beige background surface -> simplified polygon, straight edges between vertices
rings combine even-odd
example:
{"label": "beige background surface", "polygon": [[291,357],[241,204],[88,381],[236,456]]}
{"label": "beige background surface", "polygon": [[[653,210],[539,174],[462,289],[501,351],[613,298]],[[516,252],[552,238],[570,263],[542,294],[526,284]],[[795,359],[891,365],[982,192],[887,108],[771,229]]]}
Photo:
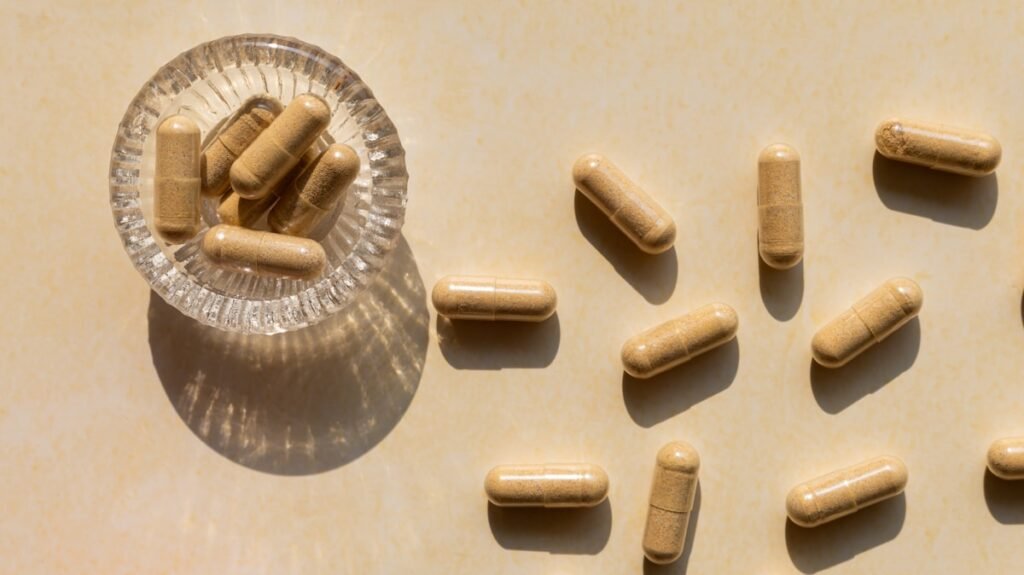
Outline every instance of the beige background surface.
{"label": "beige background surface", "polygon": [[[2,6],[0,179],[3,207],[0,420],[0,573],[745,573],[1010,573],[1024,560],[1024,487],[985,478],[984,451],[997,436],[1024,434],[1021,217],[1024,15],[1018,3],[723,3],[385,2],[227,4],[45,1]],[[202,41],[251,30],[293,35],[334,52],[362,75],[393,118],[407,149],[411,182],[405,238],[386,277],[349,314],[294,336],[242,340],[200,328],[153,297],[120,248],[107,204],[107,163],[116,125],[135,91],[164,61]],[[675,214],[680,229],[675,251],[659,258],[642,257],[574,193],[569,174],[574,157],[590,149],[606,152]],[[813,532],[787,526],[782,502],[789,487],[803,479],[884,451],[904,458],[912,474],[906,496]],[[877,122],[896,114],[985,129],[1001,139],[1005,156],[996,176],[975,181],[875,160],[872,137]],[[451,326],[437,320],[426,299],[435,280],[447,273],[493,273],[547,278],[561,295],[558,317],[540,326]],[[808,342],[817,327],[894,274],[915,278],[926,293],[921,318],[842,371],[812,369]],[[665,570],[643,565],[640,547],[653,456],[660,445],[677,437],[693,443],[703,458],[699,509],[685,561]],[[759,268],[756,250],[755,159],[760,148],[778,139],[802,153],[807,247],[803,270],[779,274]],[[481,479],[494,463],[567,460],[599,462],[612,478],[609,503],[589,512],[512,512],[487,509]],[[716,299],[734,305],[741,319],[738,341],[647,384],[624,379],[617,358],[621,342],[644,327]]]}

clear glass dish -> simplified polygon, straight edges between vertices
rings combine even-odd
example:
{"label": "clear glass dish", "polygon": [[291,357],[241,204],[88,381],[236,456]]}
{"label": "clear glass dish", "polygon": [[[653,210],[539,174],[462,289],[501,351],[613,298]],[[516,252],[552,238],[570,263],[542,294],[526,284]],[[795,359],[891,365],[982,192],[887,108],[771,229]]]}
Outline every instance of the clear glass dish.
{"label": "clear glass dish", "polygon": [[[239,35],[201,44],[165,64],[142,88],[130,104],[117,130],[110,161],[110,202],[116,226],[128,256],[156,293],[178,310],[204,324],[233,332],[273,334],[315,324],[349,304],[376,277],[400,235],[407,199],[407,180],[404,151],[393,123],[360,77],[334,56],[298,40],[271,35]],[[169,245],[152,232],[155,128],[167,115],[182,114],[194,119],[202,131],[204,140],[249,97],[266,92],[286,104],[299,93],[314,93],[324,98],[332,110],[332,119],[319,145],[342,141],[356,150],[362,162],[361,172],[329,223],[313,233],[325,250],[329,261],[323,275],[310,281],[258,276],[213,266],[198,249],[207,228],[218,223],[215,199],[204,199],[202,210],[203,230],[185,244]]]}

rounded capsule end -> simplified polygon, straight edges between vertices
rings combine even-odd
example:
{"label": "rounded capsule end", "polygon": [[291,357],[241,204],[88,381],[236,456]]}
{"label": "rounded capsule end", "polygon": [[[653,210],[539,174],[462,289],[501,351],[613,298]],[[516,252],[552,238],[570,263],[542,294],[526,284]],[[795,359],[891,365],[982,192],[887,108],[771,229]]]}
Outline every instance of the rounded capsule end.
{"label": "rounded capsule end", "polygon": [[713,303],[708,305],[711,312],[719,323],[723,336],[723,340],[728,340],[735,336],[738,329],[739,320],[736,311],[730,306],[723,303]]}
{"label": "rounded capsule end", "polygon": [[792,522],[801,527],[807,528],[816,526],[820,524],[820,512],[812,490],[804,483],[793,488],[787,496],[786,503],[786,509],[787,515]]}
{"label": "rounded capsule end", "polygon": [[229,176],[232,190],[241,198],[251,200],[260,199],[268,193],[260,179],[243,161],[236,161],[232,163],[229,173]]}
{"label": "rounded capsule end", "polygon": [[876,130],[875,135],[876,149],[882,155],[888,158],[897,158],[902,154],[902,150],[905,144],[905,136],[902,121],[896,118],[891,118],[880,123]]}
{"label": "rounded capsule end", "polygon": [[800,161],[800,157],[795,148],[783,143],[775,143],[766,147],[759,153],[758,163],[794,162]]}
{"label": "rounded capsule end", "polygon": [[484,481],[484,491],[489,502],[495,505],[501,505],[504,503],[499,496],[501,489],[501,471],[500,467],[494,467],[486,474]]}
{"label": "rounded capsule end", "polygon": [[432,290],[431,299],[434,307],[438,314],[444,316],[448,315],[457,309],[457,303],[455,296],[450,288],[450,276],[446,276],[437,281]]}
{"label": "rounded capsule end", "polygon": [[669,219],[664,219],[646,234],[639,246],[643,251],[649,254],[659,254],[667,251],[673,247],[676,234],[676,226],[673,220]]}
{"label": "rounded capsule end", "polygon": [[230,227],[224,224],[218,224],[207,231],[201,243],[201,251],[209,258],[218,262],[221,258],[222,247],[225,240],[230,231]]}
{"label": "rounded capsule end", "polygon": [[673,441],[663,446],[657,454],[656,459],[657,465],[662,468],[692,474],[698,473],[700,466],[700,460],[698,452],[688,443],[680,441]]}
{"label": "rounded capsule end", "polygon": [[914,316],[919,312],[923,304],[923,292],[917,283],[907,278],[894,278],[888,282],[889,287],[897,294],[903,311],[909,316]]}
{"label": "rounded capsule end", "polygon": [[803,246],[800,244],[794,244],[790,245],[780,244],[765,245],[763,244],[758,247],[760,255],[765,264],[774,269],[781,270],[787,270],[792,268],[799,264],[802,260],[803,252]]}
{"label": "rounded capsule end", "polygon": [[183,136],[198,135],[200,130],[195,122],[186,116],[180,115],[175,115],[166,118],[157,128],[157,136]]}
{"label": "rounded capsule end", "polygon": [[554,288],[548,283],[544,281],[538,281],[538,295],[537,299],[540,305],[539,305],[533,318],[537,321],[541,321],[546,320],[554,314],[557,308],[557,294]]}
{"label": "rounded capsule end", "polygon": [[900,458],[890,455],[885,455],[878,459],[879,464],[878,468],[889,475],[891,482],[890,484],[894,493],[901,493],[905,488],[909,479],[909,473],[905,464]]}
{"label": "rounded capsule end", "polygon": [[826,329],[818,331],[813,338],[811,343],[813,359],[823,367],[832,368],[838,368],[848,362],[851,358],[846,356],[847,351],[840,340]]}
{"label": "rounded capsule end", "polygon": [[1007,480],[1024,479],[1024,438],[1004,438],[992,443],[987,453],[987,466],[991,473],[997,477]]}
{"label": "rounded capsule end", "polygon": [[573,179],[577,187],[583,186],[590,176],[602,166],[608,160],[605,156],[595,153],[588,153],[577,159],[573,166]]}
{"label": "rounded capsule end", "polygon": [[604,469],[596,465],[589,465],[583,474],[582,483],[581,500],[587,502],[587,506],[595,506],[603,502],[608,497],[609,483],[609,479],[607,474]]}
{"label": "rounded capsule end", "polygon": [[648,561],[657,565],[667,565],[673,563],[681,557],[682,553],[682,549],[678,549],[671,547],[662,547],[658,545],[649,544],[645,542],[643,546],[643,552]]}
{"label": "rounded capsule end", "polygon": [[296,105],[301,107],[309,118],[317,123],[325,126],[329,123],[331,115],[329,105],[321,98],[313,94],[307,93],[295,97],[290,105]]}
{"label": "rounded capsule end", "polygon": [[993,137],[986,134],[978,145],[983,149],[982,158],[975,168],[978,176],[982,176],[990,174],[996,170],[1001,160],[1002,151],[1001,144]]}
{"label": "rounded capsule end", "polygon": [[639,337],[635,336],[625,342],[621,350],[621,361],[625,372],[631,376],[638,379],[646,379],[655,375],[650,365],[649,348]]}

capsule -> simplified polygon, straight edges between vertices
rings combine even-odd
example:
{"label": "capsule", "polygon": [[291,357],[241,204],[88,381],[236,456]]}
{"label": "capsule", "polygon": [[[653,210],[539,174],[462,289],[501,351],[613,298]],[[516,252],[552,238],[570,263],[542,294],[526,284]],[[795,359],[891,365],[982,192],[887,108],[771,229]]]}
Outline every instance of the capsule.
{"label": "capsule", "polygon": [[216,264],[248,272],[264,275],[284,276],[300,279],[311,279],[321,275],[327,259],[324,250],[318,243],[312,240],[248,229],[224,224],[220,224],[210,229],[203,239],[201,247],[203,253]]}
{"label": "capsule", "polygon": [[609,485],[608,476],[602,468],[596,465],[584,463],[568,463],[564,464],[537,464],[503,465],[493,468],[486,476],[484,486],[487,497],[492,504],[502,507],[536,507],[557,508],[590,507],[596,506],[606,499]]}
{"label": "capsule", "polygon": [[197,234],[200,228],[199,198],[201,185],[200,152],[200,131],[196,123],[187,117],[177,115],[166,118],[156,129],[156,159],[154,183],[155,209],[155,228],[160,237],[173,244],[183,243]]}
{"label": "capsule", "polygon": [[863,508],[899,495],[905,488],[908,478],[908,471],[900,459],[890,456],[881,456],[828,474],[796,486],[789,492],[786,503],[787,513],[791,521],[802,527],[815,527],[853,513]]}
{"label": "capsule", "polygon": [[1017,480],[1024,479],[1024,437],[998,439],[994,442],[989,449],[987,457],[988,461],[988,469],[997,477],[1008,480]]}
{"label": "capsule", "polygon": [[697,488],[700,460],[697,451],[686,442],[676,441],[667,444],[660,449],[657,455],[650,496],[647,520],[642,543],[645,556],[653,563],[664,564],[676,561],[683,553],[688,526]]}
{"label": "capsule", "polygon": [[734,338],[738,327],[738,316],[731,306],[720,303],[712,303],[704,306],[688,314],[661,324],[628,339],[621,350],[622,363],[625,371],[633,377],[643,379],[649,378],[682,364],[699,355],[726,343]]}
{"label": "capsule", "polygon": [[307,237],[322,220],[330,214],[349,186],[354,181],[360,170],[360,160],[358,154],[349,146],[342,144],[333,144],[310,166],[281,193],[281,200],[277,202],[271,210],[268,219],[269,227],[276,232],[291,235]]}
{"label": "capsule", "polygon": [[852,307],[819,330],[812,340],[813,359],[823,366],[833,368],[842,366],[873,345],[883,340],[917,315],[923,305],[923,292],[914,281],[904,278],[893,278],[856,303]]}
{"label": "capsule", "polygon": [[439,314],[450,319],[462,320],[519,321],[538,322],[548,319],[556,310],[557,298],[554,288],[546,282],[539,280],[467,276],[447,276],[438,281],[432,292],[433,305]]}
{"label": "capsule", "polygon": [[1001,146],[995,138],[988,134],[957,128],[921,122],[909,122],[894,118],[881,122],[875,133],[876,146],[879,153],[889,159],[968,176],[983,176],[995,171],[1001,159]]}
{"label": "capsule", "polygon": [[287,189],[295,179],[320,156],[314,146],[307,150],[298,163],[284,179],[281,185],[265,197],[254,200],[249,200],[242,198],[233,191],[225,195],[218,206],[217,213],[222,223],[251,228],[257,225],[262,217],[279,199],[279,189]]}
{"label": "capsule", "polygon": [[803,212],[801,193],[800,158],[796,150],[785,144],[773,144],[763,149],[758,160],[758,211],[759,219],[758,242],[760,257],[770,267],[782,270],[794,267],[801,261],[804,249]]}
{"label": "capsule", "polygon": [[283,107],[277,99],[265,95],[252,98],[246,102],[233,118],[229,119],[227,123],[202,152],[203,177],[202,188],[202,195],[213,197],[222,196],[230,188],[230,179],[229,175],[231,166],[242,153],[274,120],[281,112]]}
{"label": "capsule", "polygon": [[606,157],[598,154],[588,154],[578,158],[573,167],[573,176],[577,189],[591,201],[635,244],[643,251],[652,254],[663,253],[672,247],[676,233],[676,226],[671,216]]}
{"label": "capsule", "polygon": [[231,188],[244,199],[259,199],[269,194],[298,162],[303,154],[318,138],[330,121],[330,111],[326,103],[319,97],[311,94],[304,94],[296,97],[272,123],[241,154],[230,168]]}

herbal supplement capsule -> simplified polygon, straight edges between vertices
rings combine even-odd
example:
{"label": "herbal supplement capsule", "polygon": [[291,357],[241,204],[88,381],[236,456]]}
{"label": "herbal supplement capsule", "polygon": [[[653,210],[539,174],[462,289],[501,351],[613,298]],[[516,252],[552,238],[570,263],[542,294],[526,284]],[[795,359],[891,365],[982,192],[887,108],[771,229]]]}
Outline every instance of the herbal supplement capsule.
{"label": "herbal supplement capsule", "polygon": [[156,133],[156,159],[154,185],[155,207],[155,229],[163,239],[174,244],[182,243],[195,236],[200,228],[199,199],[201,182],[200,173],[200,131],[195,122],[184,116],[177,115],[166,118],[158,127]]}
{"label": "herbal supplement capsule", "polygon": [[1014,438],[1006,438],[994,441],[988,452],[988,469],[996,476],[1003,479],[1012,480],[1024,479],[1024,436]]}
{"label": "herbal supplement capsule", "polygon": [[606,499],[609,483],[606,472],[597,465],[582,463],[563,464],[539,464],[503,465],[493,468],[486,476],[484,486],[487,497],[492,504],[502,507],[539,507],[556,508],[596,506]]}
{"label": "herbal supplement capsule", "polygon": [[281,193],[281,199],[272,208],[268,217],[269,227],[277,233],[307,237],[325,216],[330,214],[339,200],[359,173],[360,161],[358,154],[349,146],[342,144],[333,144],[310,166]]}
{"label": "herbal supplement capsule", "polygon": [[224,224],[220,224],[210,229],[203,239],[201,247],[204,254],[216,264],[254,273],[285,276],[301,279],[313,279],[322,273],[327,258],[324,251],[318,243],[312,240],[248,229]]}
{"label": "herbal supplement capsule", "polygon": [[776,269],[790,269],[801,261],[803,253],[803,212],[801,194],[800,159],[796,150],[784,143],[769,145],[760,154],[758,161],[758,208],[759,218],[758,241],[760,256],[767,265]]}
{"label": "herbal supplement capsule", "polygon": [[644,379],[652,377],[679,365],[699,355],[724,344],[734,338],[738,327],[738,317],[732,307],[721,303],[712,303],[704,306],[688,314],[661,324],[628,339],[621,350],[622,363],[625,371],[633,377]]}
{"label": "herbal supplement capsule", "polygon": [[670,215],[606,157],[598,154],[589,154],[578,158],[573,167],[573,176],[577,189],[591,201],[634,243],[643,251],[652,254],[664,252],[672,247],[676,233],[676,227]]}
{"label": "herbal supplement capsule", "polygon": [[699,456],[695,449],[685,442],[675,441],[662,447],[657,455],[649,502],[648,515],[643,540],[643,551],[648,560],[657,564],[666,564],[676,561],[683,553],[688,526],[697,487],[700,462]]}
{"label": "herbal supplement capsule", "polygon": [[833,368],[842,366],[876,343],[880,342],[905,324],[918,314],[923,304],[923,294],[920,288],[913,280],[895,277],[873,291],[818,331],[812,341],[813,359],[823,366]]}
{"label": "herbal supplement capsule", "polygon": [[258,224],[261,218],[279,199],[279,190],[288,188],[299,174],[316,161],[319,155],[314,148],[310,148],[302,157],[299,162],[284,179],[280,187],[264,197],[256,200],[249,200],[242,198],[233,191],[225,195],[218,207],[217,212],[221,223],[251,228]]}
{"label": "herbal supplement capsule", "polygon": [[831,473],[801,484],[791,489],[786,502],[787,514],[794,523],[803,527],[814,527],[853,513],[860,509],[899,495],[905,488],[908,478],[908,473],[903,461],[891,456],[881,456]]}
{"label": "herbal supplement capsule", "polygon": [[269,194],[298,162],[304,152],[314,143],[330,121],[330,111],[326,103],[319,97],[311,94],[303,94],[296,97],[272,123],[242,153],[232,165],[230,171],[231,188],[244,199],[259,199]]}
{"label": "herbal supplement capsule", "polygon": [[446,276],[437,282],[432,291],[433,304],[439,315],[458,320],[486,320],[539,322],[549,318],[555,311],[558,299],[552,285],[540,280],[466,276]]}
{"label": "herbal supplement capsule", "polygon": [[970,176],[983,176],[994,171],[1001,160],[1001,144],[989,134],[922,122],[909,122],[898,119],[891,119],[881,123],[876,130],[875,139],[878,152],[889,159],[920,165],[939,170]]}
{"label": "herbal supplement capsule", "polygon": [[229,175],[231,166],[242,153],[273,121],[281,112],[283,107],[277,99],[264,95],[249,99],[218,133],[202,152],[203,172],[202,195],[218,197],[227,192],[230,185]]}

